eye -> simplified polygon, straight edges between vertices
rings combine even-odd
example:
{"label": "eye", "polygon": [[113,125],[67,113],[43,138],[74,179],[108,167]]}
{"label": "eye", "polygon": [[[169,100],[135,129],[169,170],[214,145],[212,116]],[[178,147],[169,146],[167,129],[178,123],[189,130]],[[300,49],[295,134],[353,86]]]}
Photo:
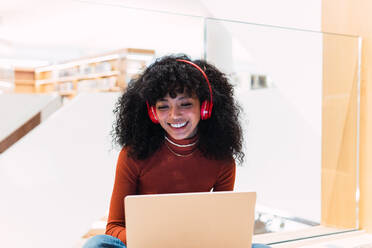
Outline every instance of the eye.
{"label": "eye", "polygon": [[164,110],[168,109],[168,106],[166,105],[161,105],[157,106],[157,109],[160,110]]}
{"label": "eye", "polygon": [[182,103],[181,106],[184,107],[188,107],[192,106],[192,103],[188,102],[184,103]]}

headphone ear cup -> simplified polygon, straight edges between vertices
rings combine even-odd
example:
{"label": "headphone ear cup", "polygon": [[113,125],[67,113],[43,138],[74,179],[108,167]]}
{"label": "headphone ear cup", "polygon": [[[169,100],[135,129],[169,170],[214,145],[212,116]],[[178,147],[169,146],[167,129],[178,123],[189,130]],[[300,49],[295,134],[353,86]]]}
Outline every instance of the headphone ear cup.
{"label": "headphone ear cup", "polygon": [[209,101],[206,100],[202,103],[201,108],[201,119],[204,120],[209,119],[211,115],[212,107]]}
{"label": "headphone ear cup", "polygon": [[156,114],[156,111],[155,106],[151,106],[151,108],[148,103],[149,102],[146,102],[147,106],[148,114],[150,119],[153,123],[157,124],[159,123],[158,118]]}

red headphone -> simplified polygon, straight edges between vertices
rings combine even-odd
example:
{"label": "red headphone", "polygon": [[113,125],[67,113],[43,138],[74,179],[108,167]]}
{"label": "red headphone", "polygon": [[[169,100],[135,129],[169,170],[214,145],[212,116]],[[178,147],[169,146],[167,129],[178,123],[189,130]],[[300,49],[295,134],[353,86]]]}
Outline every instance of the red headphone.
{"label": "red headphone", "polygon": [[[205,100],[201,105],[201,119],[204,120],[208,119],[211,117],[213,105],[213,98],[211,86],[208,78],[204,71],[197,65],[194,63],[190,61],[181,59],[177,59],[177,61],[188,63],[196,68],[201,72],[205,79],[208,85],[209,89],[210,96],[210,100]],[[159,122],[156,112],[156,110],[155,106],[150,106],[148,102],[149,101],[146,101],[148,112],[148,114],[152,122],[158,124]]]}

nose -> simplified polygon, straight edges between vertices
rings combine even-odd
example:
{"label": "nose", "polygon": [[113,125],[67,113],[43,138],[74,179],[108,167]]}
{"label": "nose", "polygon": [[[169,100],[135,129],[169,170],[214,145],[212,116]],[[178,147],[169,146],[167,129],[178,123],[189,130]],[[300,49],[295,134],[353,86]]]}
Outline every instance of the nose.
{"label": "nose", "polygon": [[174,119],[179,119],[177,118],[181,117],[181,113],[180,109],[176,106],[175,107],[171,107],[169,113],[169,118]]}

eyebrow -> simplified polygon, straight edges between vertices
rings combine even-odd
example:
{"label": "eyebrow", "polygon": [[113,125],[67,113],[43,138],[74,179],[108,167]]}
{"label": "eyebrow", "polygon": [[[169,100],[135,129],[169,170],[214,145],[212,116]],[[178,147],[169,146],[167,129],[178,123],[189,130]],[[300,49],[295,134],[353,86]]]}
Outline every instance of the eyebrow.
{"label": "eyebrow", "polygon": [[[193,97],[183,96],[177,99],[178,100],[183,100],[192,98]],[[168,100],[164,98],[161,98],[157,101],[168,101]]]}

